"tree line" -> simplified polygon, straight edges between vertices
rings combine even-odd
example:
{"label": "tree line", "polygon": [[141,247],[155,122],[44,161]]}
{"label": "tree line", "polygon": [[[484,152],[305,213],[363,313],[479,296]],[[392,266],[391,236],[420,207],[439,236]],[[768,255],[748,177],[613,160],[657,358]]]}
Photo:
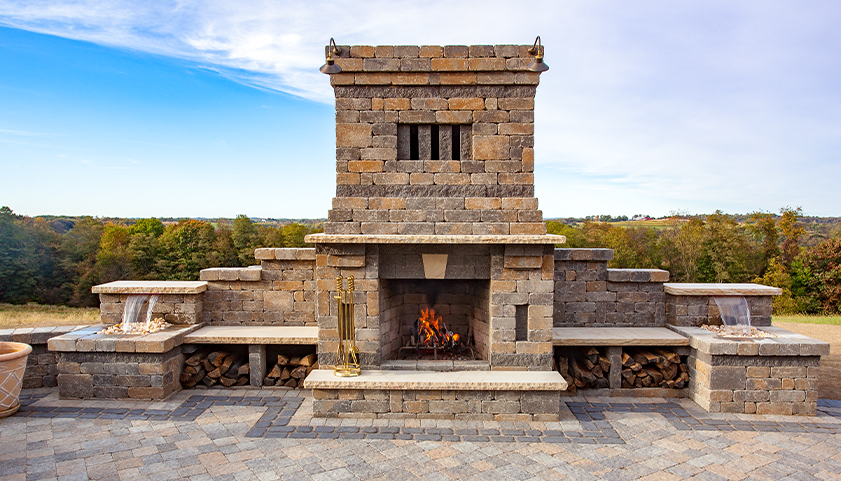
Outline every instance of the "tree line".
{"label": "tree line", "polygon": [[29,217],[17,215],[8,207],[0,207],[0,302],[15,303],[32,302],[81,306],[97,306],[98,298],[91,293],[91,286],[121,279],[146,280],[198,280],[200,270],[211,267],[240,267],[258,264],[253,255],[256,247],[305,247],[304,236],[322,230],[295,222],[279,226],[256,224],[246,215],[238,215],[231,225],[192,219],[183,219],[165,224],[156,218],[105,220],[90,217],[70,218]]}
{"label": "tree line", "polygon": [[[304,247],[304,235],[321,231],[318,223],[304,224],[294,222],[276,225],[256,223],[243,214],[231,220],[209,221],[190,219],[163,222],[159,219],[117,219],[28,217],[14,214],[9,207],[0,207],[0,302],[60,304],[95,306],[99,300],[90,292],[92,286],[120,279],[155,280],[197,280],[201,269],[212,267],[238,267],[257,264],[252,252],[258,247]],[[567,236],[565,247],[601,247],[614,249],[614,259],[608,265],[619,268],[658,268],[670,271],[672,282],[755,282],[782,288],[784,293],[773,300],[776,313],[841,313],[841,225],[815,218],[804,224],[801,208],[786,208],[775,214],[760,212],[737,216],[719,212],[699,216],[677,215],[636,227],[634,222],[620,224],[589,219],[548,220],[548,232]],[[598,219],[625,220],[601,215]]]}
{"label": "tree line", "polygon": [[653,227],[632,227],[588,220],[582,222],[546,221],[549,233],[565,235],[568,241],[562,247],[603,247],[614,249],[614,258],[608,266],[618,268],[656,268],[669,270],[671,282],[735,283],[752,282],[782,288],[783,294],[774,299],[775,313],[841,313],[841,230],[837,224],[814,223],[808,230],[803,227],[801,209],[786,207],[777,215],[765,212],[755,212],[741,218],[717,211],[713,214],[700,216],[674,215]]}

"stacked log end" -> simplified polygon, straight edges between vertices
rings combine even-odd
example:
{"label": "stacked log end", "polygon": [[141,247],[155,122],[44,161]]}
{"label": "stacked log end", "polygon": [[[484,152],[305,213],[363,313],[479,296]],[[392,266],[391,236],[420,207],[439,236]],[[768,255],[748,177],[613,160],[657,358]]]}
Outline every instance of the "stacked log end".
{"label": "stacked log end", "polygon": [[192,388],[201,383],[208,387],[216,386],[225,387],[249,385],[249,366],[247,356],[240,355],[224,351],[206,351],[202,350],[192,355],[185,361],[185,365],[180,375],[180,381],[183,388]]}
{"label": "stacked log end", "polygon": [[[675,352],[659,348],[624,348],[622,355],[622,388],[643,388],[647,387],[681,389],[689,385],[689,365]],[[602,351],[594,347],[587,348],[573,348],[563,351],[555,359],[555,369],[562,375],[569,385],[568,392],[573,393],[578,389],[597,389],[610,387],[609,383],[610,361]]]}
{"label": "stacked log end", "polygon": [[568,391],[573,392],[578,389],[608,388],[609,384],[610,361],[604,354],[595,347],[587,348],[572,349],[568,351],[566,356],[562,355],[556,359],[558,370],[567,382],[569,386]]}
{"label": "stacked log end", "polygon": [[295,388],[314,370],[318,368],[317,354],[313,353],[302,357],[291,357],[281,354],[277,356],[277,361],[269,371],[263,381],[264,386],[281,386]]}
{"label": "stacked log end", "polygon": [[656,387],[678,389],[686,387],[689,381],[689,367],[678,354],[664,349],[654,348],[636,348],[625,350],[622,355],[622,388]]}

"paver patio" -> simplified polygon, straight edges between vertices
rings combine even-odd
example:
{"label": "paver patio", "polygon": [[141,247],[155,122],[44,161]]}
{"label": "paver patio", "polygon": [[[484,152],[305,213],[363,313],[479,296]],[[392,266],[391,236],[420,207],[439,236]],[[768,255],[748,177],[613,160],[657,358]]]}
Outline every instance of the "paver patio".
{"label": "paver patio", "polygon": [[231,480],[313,479],[318,480],[359,479],[517,479],[677,479],[695,477],[702,479],[841,479],[841,402],[821,400],[816,417],[708,414],[689,400],[563,397],[560,422],[510,422],[427,420],[325,419],[312,417],[310,391],[276,389],[196,390],[179,392],[164,402],[61,400],[53,389],[24,390],[20,413],[0,421],[0,480],[150,479]]}

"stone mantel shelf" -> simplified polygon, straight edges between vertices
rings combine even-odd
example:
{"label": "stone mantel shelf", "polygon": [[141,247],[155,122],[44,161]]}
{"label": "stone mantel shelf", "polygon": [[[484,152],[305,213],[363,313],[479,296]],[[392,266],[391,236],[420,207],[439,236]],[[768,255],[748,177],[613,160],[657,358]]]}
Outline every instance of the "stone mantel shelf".
{"label": "stone mantel shelf", "polygon": [[686,296],[773,296],[782,295],[782,289],[773,287],[750,283],[665,283],[663,286],[666,294]]}
{"label": "stone mantel shelf", "polygon": [[334,375],[333,370],[316,369],[305,380],[304,387],[308,389],[393,389],[416,390],[505,390],[532,391],[566,391],[567,383],[557,371],[456,371],[448,372],[426,371],[393,371],[364,369],[359,377],[339,377]]}
{"label": "stone mantel shelf", "polygon": [[327,234],[318,233],[305,236],[305,242],[317,244],[321,243],[346,244],[539,244],[544,245],[565,243],[567,237],[553,234],[537,235],[401,235]]}
{"label": "stone mantel shelf", "polygon": [[98,285],[92,287],[92,293],[97,294],[199,294],[207,290],[207,282],[203,281],[115,281],[109,283]]}

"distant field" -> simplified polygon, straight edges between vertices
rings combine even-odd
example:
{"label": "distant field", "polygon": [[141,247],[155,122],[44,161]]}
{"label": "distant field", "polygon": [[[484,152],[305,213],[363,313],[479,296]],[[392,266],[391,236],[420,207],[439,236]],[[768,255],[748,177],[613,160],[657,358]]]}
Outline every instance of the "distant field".
{"label": "distant field", "polygon": [[88,324],[99,323],[99,308],[78,308],[62,306],[55,306],[32,304],[16,305],[0,303],[0,328],[39,327],[48,326]]}
{"label": "distant field", "polygon": [[841,325],[841,316],[803,315],[774,315],[772,318],[772,323],[789,323],[814,324]]}
{"label": "distant field", "polygon": [[645,227],[657,229],[671,227],[677,223],[684,223],[684,220],[656,219],[650,220],[627,221],[619,222],[611,222],[610,224],[614,226],[627,227]]}

